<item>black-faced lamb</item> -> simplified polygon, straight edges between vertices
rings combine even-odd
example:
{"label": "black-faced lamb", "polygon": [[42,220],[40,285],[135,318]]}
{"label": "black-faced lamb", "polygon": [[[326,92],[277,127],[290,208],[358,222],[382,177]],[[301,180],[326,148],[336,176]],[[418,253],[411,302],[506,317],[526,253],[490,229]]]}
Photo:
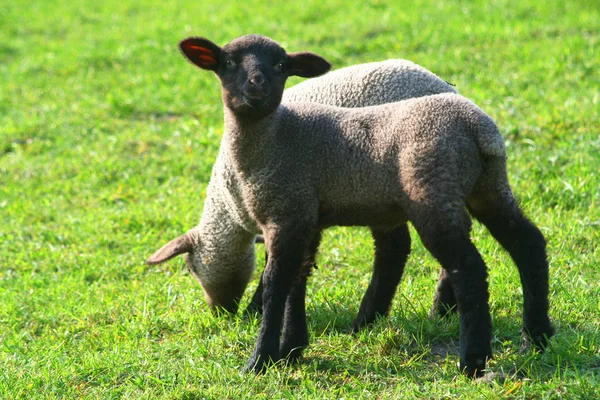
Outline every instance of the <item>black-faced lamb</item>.
{"label": "black-faced lamb", "polygon": [[[322,76],[304,81],[284,91],[281,103],[294,102],[312,102],[341,107],[361,107],[384,104],[416,97],[441,93],[457,93],[452,86],[428,70],[408,60],[393,59],[383,61],[354,65],[332,71]],[[374,320],[377,315],[386,315],[389,311],[393,297],[399,282],[400,276],[386,271],[400,271],[404,268],[402,262],[407,259],[410,248],[410,236],[406,226],[399,226],[394,232],[388,231],[386,240],[376,240],[374,271],[370,285],[357,317],[353,322],[352,329],[356,331]],[[436,314],[445,315],[450,311],[456,311],[456,303],[447,273],[441,269],[433,306],[430,313],[432,317]],[[263,281],[262,276],[259,284],[247,308],[248,312],[262,312],[262,295]],[[259,236],[256,241],[262,242],[263,238]]]}
{"label": "black-faced lamb", "polygon": [[[237,210],[240,206],[235,203],[237,187],[223,146],[214,167],[200,224],[185,235],[197,242],[194,261],[197,265],[189,270],[203,286],[207,301],[213,309],[219,308],[231,312],[235,311],[254,269],[254,251],[248,238],[248,232]],[[407,60],[387,60],[380,62],[362,64],[339,69],[317,78],[310,79],[284,91],[283,101],[310,101],[326,104],[356,107],[363,105],[381,104],[434,93],[456,92],[451,86],[426,69]],[[388,231],[384,240],[375,240],[375,260],[373,277],[360,306],[359,312],[352,325],[354,331],[375,320],[377,315],[386,315],[399,282],[404,263],[410,250],[410,237],[406,226],[400,226],[396,229]],[[454,309],[456,304],[452,290],[446,290],[447,296],[436,294],[434,308],[443,311]],[[262,309],[262,278],[249,306],[250,310],[256,311]],[[166,254],[162,250],[148,260],[150,264],[167,261],[160,256]],[[443,269],[438,287],[451,287],[443,274]]]}
{"label": "black-faced lamb", "polygon": [[[512,194],[506,175],[506,158],[502,137],[492,119],[470,101],[456,94],[433,95],[385,105],[354,109],[307,103],[280,104],[286,78],[292,75],[307,77],[320,75],[329,69],[328,61],[312,53],[288,53],[275,42],[262,36],[248,35],[237,39],[222,48],[204,38],[189,38],[181,43],[182,52],[198,67],[216,72],[221,81],[225,120],[225,130],[220,155],[232,168],[224,182],[240,227],[239,241],[250,245],[256,234],[263,232],[270,257],[265,271],[262,322],[256,346],[246,366],[248,370],[261,371],[270,363],[288,355],[296,358],[307,344],[306,323],[300,326],[298,315],[304,317],[304,304],[290,301],[305,278],[306,262],[314,257],[322,229],[334,225],[362,225],[371,227],[375,236],[385,240],[387,232],[410,221],[421,237],[423,243],[448,273],[453,286],[460,317],[460,368],[469,376],[481,374],[491,353],[491,318],[489,313],[486,266],[469,237],[471,222],[467,210],[485,225],[512,257],[520,272],[524,297],[524,330],[538,347],[543,348],[553,331],[548,314],[548,268],[543,235],[521,212]],[[212,260],[198,260],[204,241],[194,230],[162,247],[150,260],[156,263],[186,252],[191,272],[196,274]],[[236,261],[253,258],[253,253],[242,252]]]}

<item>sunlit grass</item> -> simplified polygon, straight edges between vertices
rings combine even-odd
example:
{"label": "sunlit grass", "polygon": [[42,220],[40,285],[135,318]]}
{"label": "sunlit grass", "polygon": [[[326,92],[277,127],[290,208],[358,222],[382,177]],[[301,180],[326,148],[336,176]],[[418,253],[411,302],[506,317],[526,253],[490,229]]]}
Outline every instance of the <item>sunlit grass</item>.
{"label": "sunlit grass", "polygon": [[[594,2],[477,1],[456,3],[448,1],[288,2],[277,5],[258,2],[139,2],[110,0],[102,2],[3,2],[0,15],[0,392],[1,398],[400,398],[597,397],[600,367],[600,272],[599,239],[600,95],[600,14]],[[526,211],[547,237],[551,270],[551,314],[558,331],[545,355],[520,350],[521,295],[518,274],[510,259],[478,224],[472,237],[489,266],[495,359],[490,362],[490,370],[509,375],[505,382],[477,383],[457,375],[457,320],[427,320],[438,268],[413,231],[413,251],[389,318],[354,336],[347,333],[370,277],[372,246],[367,229],[333,229],[325,233],[317,270],[310,282],[307,304],[311,344],[299,366],[273,368],[260,378],[240,373],[254,345],[260,321],[254,318],[217,318],[208,311],[200,286],[189,276],[180,260],[149,268],[142,263],[158,246],[197,224],[223,128],[219,86],[214,76],[196,71],[179,54],[176,42],[189,35],[204,35],[221,44],[247,32],[271,36],[290,50],[312,50],[328,58],[336,67],[389,58],[408,58],[434,71],[487,111],[499,124],[507,145],[510,180]]]}

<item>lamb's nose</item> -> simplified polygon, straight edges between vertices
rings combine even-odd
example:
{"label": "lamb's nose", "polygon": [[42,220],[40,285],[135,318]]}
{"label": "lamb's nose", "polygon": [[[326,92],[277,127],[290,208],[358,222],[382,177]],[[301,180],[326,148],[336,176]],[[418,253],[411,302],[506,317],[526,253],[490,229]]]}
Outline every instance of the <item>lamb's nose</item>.
{"label": "lamb's nose", "polygon": [[251,85],[256,87],[259,88],[263,85],[265,81],[263,76],[261,75],[263,74],[258,74],[254,75],[249,78],[249,82]]}

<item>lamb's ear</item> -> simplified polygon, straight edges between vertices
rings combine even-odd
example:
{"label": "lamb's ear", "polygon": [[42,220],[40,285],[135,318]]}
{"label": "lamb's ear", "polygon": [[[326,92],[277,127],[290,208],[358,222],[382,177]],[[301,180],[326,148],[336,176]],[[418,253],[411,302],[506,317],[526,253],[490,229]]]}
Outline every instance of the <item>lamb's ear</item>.
{"label": "lamb's ear", "polygon": [[146,262],[149,265],[154,265],[162,263],[171,259],[181,254],[188,253],[193,250],[192,241],[189,233],[187,233],[169,242],[153,254]]}
{"label": "lamb's ear", "polygon": [[188,60],[200,68],[217,72],[219,61],[219,55],[221,51],[220,47],[207,39],[198,37],[191,37],[181,41],[179,44],[181,51]]}
{"label": "lamb's ear", "polygon": [[297,52],[295,53],[288,53],[288,67],[289,75],[293,75],[307,78],[314,77],[324,74],[330,70],[331,65],[327,60],[320,56],[309,52]]}

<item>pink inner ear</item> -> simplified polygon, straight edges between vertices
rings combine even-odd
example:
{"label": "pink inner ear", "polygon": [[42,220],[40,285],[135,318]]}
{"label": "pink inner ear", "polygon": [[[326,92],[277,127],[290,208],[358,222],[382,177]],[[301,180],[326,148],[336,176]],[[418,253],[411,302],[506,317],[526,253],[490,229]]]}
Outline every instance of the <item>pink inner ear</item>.
{"label": "pink inner ear", "polygon": [[212,51],[204,47],[198,46],[191,44],[187,44],[186,47],[202,53],[207,54],[212,54]]}
{"label": "pink inner ear", "polygon": [[185,46],[195,58],[204,63],[216,63],[213,52],[209,49],[199,46],[191,44],[185,44]]}

